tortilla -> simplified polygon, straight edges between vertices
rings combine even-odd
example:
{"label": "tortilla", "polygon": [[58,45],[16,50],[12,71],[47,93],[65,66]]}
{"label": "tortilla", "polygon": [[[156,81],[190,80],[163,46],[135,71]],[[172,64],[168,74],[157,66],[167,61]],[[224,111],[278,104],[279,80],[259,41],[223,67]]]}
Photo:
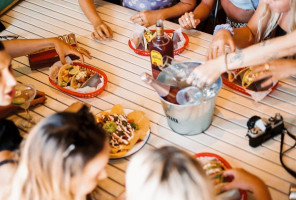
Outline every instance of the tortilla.
{"label": "tortilla", "polygon": [[89,71],[85,70],[78,70],[76,74],[73,76],[71,81],[70,86],[75,89],[80,88],[84,85],[83,84],[93,76],[93,73]]}
{"label": "tortilla", "polygon": [[[148,118],[144,116],[146,114],[142,111],[137,110],[139,111],[134,111],[126,115],[127,121],[134,129],[133,135],[132,135],[127,144],[123,142],[116,146],[110,144],[110,157],[113,158],[119,158],[123,156],[140,140],[145,137],[150,126],[150,122]],[[103,121],[106,116],[117,114],[118,115],[125,115],[123,107],[119,104],[117,104],[112,108],[110,112],[107,112],[103,111],[99,113],[96,117],[97,117],[97,122],[100,123],[100,122],[107,123]],[[114,137],[113,133],[108,132],[110,133],[108,133],[110,137]],[[113,140],[111,139],[110,143]],[[117,136],[115,132],[116,138]]]}
{"label": "tortilla", "polygon": [[66,87],[70,82],[73,76],[74,75],[69,72],[74,68],[74,66],[70,64],[66,64],[62,66],[59,71],[58,76],[58,85],[64,87]]}

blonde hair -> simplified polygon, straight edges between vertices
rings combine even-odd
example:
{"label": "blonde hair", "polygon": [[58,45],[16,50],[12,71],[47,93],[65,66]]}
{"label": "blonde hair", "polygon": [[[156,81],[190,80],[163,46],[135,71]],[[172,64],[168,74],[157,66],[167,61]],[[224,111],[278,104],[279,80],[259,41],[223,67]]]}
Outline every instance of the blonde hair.
{"label": "blonde hair", "polygon": [[[283,13],[279,13],[273,12],[270,9],[268,4],[265,4],[263,9],[259,16],[258,27],[257,32],[256,41],[259,42],[269,37],[272,32],[276,27],[281,19]],[[290,0],[289,23],[288,21],[288,33],[289,33],[296,29],[296,1],[294,0]],[[267,20],[267,24],[263,23]]]}
{"label": "blonde hair", "polygon": [[[71,189],[71,177],[76,176],[81,176],[82,171],[87,163],[103,150],[106,139],[105,133],[95,125],[94,119],[91,114],[81,113],[76,114],[63,112],[55,114],[43,120],[35,126],[22,146],[21,151],[21,156],[20,161],[12,182],[10,190],[3,199],[12,200],[20,199],[23,200],[54,200],[58,199],[69,200],[78,200],[85,199],[85,196],[80,196],[72,194]],[[78,111],[82,113],[87,111]]]}
{"label": "blonde hair", "polygon": [[161,147],[163,148],[152,150],[147,150],[140,153],[131,160],[126,173],[126,200],[172,200],[205,200],[214,199],[212,187],[200,164],[195,158],[184,152],[174,147]]}

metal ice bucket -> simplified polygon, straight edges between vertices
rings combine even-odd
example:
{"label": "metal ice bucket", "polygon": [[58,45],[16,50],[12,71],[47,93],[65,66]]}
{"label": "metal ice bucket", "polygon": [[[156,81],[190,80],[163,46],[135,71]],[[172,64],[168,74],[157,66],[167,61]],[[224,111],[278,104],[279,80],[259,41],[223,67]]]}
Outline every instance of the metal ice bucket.
{"label": "metal ice bucket", "polygon": [[[216,81],[216,83],[218,86],[218,90],[215,96],[209,99],[204,100],[195,104],[187,105],[181,105],[173,104],[167,101],[160,97],[161,102],[165,113],[167,118],[168,123],[171,129],[175,132],[184,135],[194,135],[202,132],[208,128],[211,124],[215,106],[216,98],[217,95],[220,90],[222,85],[222,80],[220,76]],[[171,78],[166,73],[162,72],[158,76],[157,80],[165,83],[170,84]],[[196,62],[186,62],[183,64],[190,65],[199,65],[202,63]]]}

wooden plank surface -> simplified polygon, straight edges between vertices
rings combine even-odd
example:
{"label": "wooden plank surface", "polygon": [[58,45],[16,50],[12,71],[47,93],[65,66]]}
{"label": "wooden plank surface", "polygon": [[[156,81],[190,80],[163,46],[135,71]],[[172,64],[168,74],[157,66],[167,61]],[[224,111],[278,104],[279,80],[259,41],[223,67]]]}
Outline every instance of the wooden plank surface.
{"label": "wooden plank surface", "polygon": [[[93,41],[90,36],[94,28],[83,14],[76,0],[24,0],[0,18],[7,28],[1,35],[16,34],[23,38],[44,38],[67,34],[72,32],[76,34],[79,45],[90,51],[93,59],[86,59],[86,63],[96,67],[105,72],[109,81],[105,91],[97,97],[92,99],[81,99],[62,93],[48,82],[48,68],[31,71],[26,55],[13,60],[13,69],[18,82],[27,82],[35,85],[37,89],[46,92],[47,100],[45,104],[33,108],[32,114],[36,119],[41,119],[65,108],[75,101],[81,101],[91,104],[93,114],[109,109],[115,104],[121,103],[125,108],[144,110],[151,122],[151,136],[144,148],[157,148],[164,145],[173,145],[191,153],[203,152],[207,151],[221,155],[234,167],[242,167],[263,179],[268,186],[273,199],[287,199],[289,186],[295,179],[286,172],[282,167],[279,160],[280,137],[276,137],[257,148],[251,148],[245,135],[247,131],[246,123],[249,117],[256,115],[263,117],[274,116],[275,112],[280,112],[284,118],[286,126],[291,132],[296,132],[296,95],[296,81],[294,77],[281,80],[277,89],[260,102],[254,102],[252,99],[223,86],[218,96],[212,125],[203,133],[193,136],[183,136],[175,133],[169,128],[157,94],[149,87],[140,81],[139,76],[142,72],[150,72],[150,62],[149,57],[143,57],[136,54],[128,47],[127,43],[135,25],[128,19],[137,12],[105,1],[96,1],[98,11],[104,22],[114,30],[114,38],[110,41]],[[118,196],[124,189],[124,177],[129,158],[110,160],[107,169],[109,177],[98,185],[102,199],[112,199]],[[208,34],[192,30],[186,32],[189,36],[189,44],[186,50],[175,59],[182,60],[194,60],[205,61],[206,50],[210,43],[212,36]],[[24,117],[24,112],[20,111],[9,117],[12,121],[17,121]],[[287,158],[287,163],[291,166],[295,163],[296,153],[292,151]],[[178,29],[180,25],[165,21],[165,28]],[[285,147],[289,147],[295,143],[289,138],[285,143]]]}

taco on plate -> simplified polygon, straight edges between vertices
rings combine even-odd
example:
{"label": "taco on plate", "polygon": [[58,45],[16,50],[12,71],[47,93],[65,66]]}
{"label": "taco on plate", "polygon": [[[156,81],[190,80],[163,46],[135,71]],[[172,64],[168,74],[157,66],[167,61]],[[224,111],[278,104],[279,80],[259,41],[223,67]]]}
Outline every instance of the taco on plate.
{"label": "taco on plate", "polygon": [[112,108],[110,112],[104,112],[99,113],[96,117],[98,123],[107,133],[109,137],[110,151],[110,158],[120,158],[125,154],[140,140],[145,137],[149,129],[150,123],[149,119],[144,116],[144,112],[140,111],[134,111],[126,115],[121,105],[117,104]]}
{"label": "taco on plate", "polygon": [[71,82],[70,86],[75,89],[82,87],[85,82],[94,75],[94,73],[88,70],[82,69],[84,70],[79,70],[73,77],[71,80]]}
{"label": "taco on plate", "polygon": [[79,66],[75,66],[70,64],[66,64],[62,66],[59,71],[58,76],[58,85],[62,87],[66,87],[70,82],[72,78],[75,74],[80,69]]}

